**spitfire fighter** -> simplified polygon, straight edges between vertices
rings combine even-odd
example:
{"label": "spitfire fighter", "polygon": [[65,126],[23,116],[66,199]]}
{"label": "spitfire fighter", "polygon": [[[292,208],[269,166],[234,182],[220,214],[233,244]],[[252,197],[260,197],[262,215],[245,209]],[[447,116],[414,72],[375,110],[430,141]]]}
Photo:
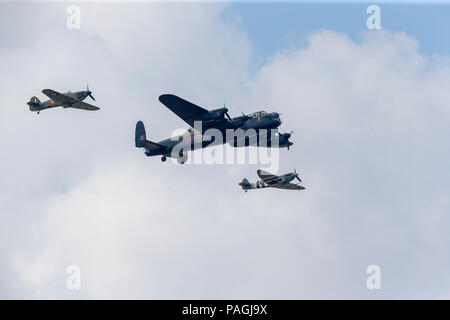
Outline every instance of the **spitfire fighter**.
{"label": "spitfire fighter", "polygon": [[[292,144],[289,140],[291,133],[280,133],[276,130],[275,134],[268,133],[271,129],[275,129],[279,127],[281,123],[279,114],[275,112],[269,113],[262,111],[256,112],[248,115],[244,115],[233,118],[229,116],[227,107],[211,110],[207,110],[181,98],[170,94],[164,94],[159,97],[160,102],[184,121],[191,127],[186,134],[163,140],[157,143],[147,140],[144,124],[140,121],[136,123],[135,140],[135,146],[139,148],[144,148],[146,156],[161,156],[162,162],[166,161],[167,157],[176,157],[179,163],[185,163],[187,158],[187,152],[181,150],[180,152],[173,152],[175,146],[180,147],[180,143],[187,141],[183,150],[191,150],[216,145],[227,142],[234,147],[255,145],[260,146],[260,142],[263,138],[267,138],[265,147],[285,147],[289,148]],[[214,141],[214,137],[209,138],[203,135],[208,129],[217,129],[225,138],[227,129],[241,129],[242,133],[250,132],[252,128],[255,132],[253,141],[246,135],[240,140],[236,138],[232,141]],[[194,131],[195,126],[194,122],[201,122],[201,128],[200,132]],[[261,129],[265,129],[264,134],[268,136],[262,135]],[[190,139],[182,139],[187,135]]]}
{"label": "spitfire fighter", "polygon": [[298,174],[294,168],[294,172],[285,174],[278,176],[272,174],[263,170],[258,170],[257,173],[261,180],[255,183],[251,183],[245,178],[239,184],[245,192],[252,189],[258,189],[270,187],[275,188],[281,189],[296,190],[302,190],[306,188],[298,184],[291,183],[292,180],[296,179],[302,182],[300,178],[299,179]]}
{"label": "spitfire fighter", "polygon": [[82,91],[74,92],[69,91],[65,93],[60,93],[56,91],[49,89],[44,89],[42,92],[51,99],[42,102],[34,95],[27,104],[31,111],[37,111],[38,115],[42,110],[58,107],[69,108],[73,108],[93,111],[98,110],[101,108],[86,103],[82,101],[88,97],[90,97],[94,102],[95,100],[88,86],[86,91]]}

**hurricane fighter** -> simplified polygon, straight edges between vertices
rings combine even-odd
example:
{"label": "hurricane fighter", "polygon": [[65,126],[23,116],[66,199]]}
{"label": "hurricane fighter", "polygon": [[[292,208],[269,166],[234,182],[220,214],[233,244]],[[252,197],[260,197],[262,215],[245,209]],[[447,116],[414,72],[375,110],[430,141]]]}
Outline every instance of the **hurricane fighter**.
{"label": "hurricane fighter", "polygon": [[57,108],[55,107],[72,108],[93,111],[99,110],[100,108],[87,103],[82,101],[88,97],[95,101],[95,99],[92,95],[92,93],[87,86],[87,90],[74,92],[69,91],[64,93],[60,93],[56,91],[49,89],[45,89],[41,92],[51,99],[42,102],[34,95],[27,104],[31,111],[35,111],[39,114],[43,110]]}

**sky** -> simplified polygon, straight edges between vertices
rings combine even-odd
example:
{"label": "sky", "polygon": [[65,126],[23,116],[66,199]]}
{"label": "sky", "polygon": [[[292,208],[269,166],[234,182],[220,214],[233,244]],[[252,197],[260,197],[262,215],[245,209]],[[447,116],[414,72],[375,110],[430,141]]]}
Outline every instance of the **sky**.
{"label": "sky", "polygon": [[[81,28],[70,30],[66,27],[67,2],[0,2],[0,83],[2,98],[0,113],[1,174],[0,185],[0,298],[7,299],[303,299],[433,299],[450,297],[449,214],[450,149],[446,140],[450,133],[450,44],[448,37],[450,5],[380,4],[382,30],[367,30],[367,4],[255,3],[122,3],[81,3]],[[291,150],[281,149],[279,174],[297,169],[306,188],[302,192],[271,189],[244,191],[237,185],[244,177],[256,182],[258,165],[179,165],[144,156],[143,150],[134,147],[134,127],[139,119],[146,125],[148,139],[156,141],[169,137],[174,130],[188,126],[158,102],[158,95],[170,92],[209,109],[227,106],[231,116],[261,110],[281,112],[283,131],[293,131]],[[33,95],[44,101],[43,88],[60,91],[83,90],[88,83],[101,110],[95,113],[61,108],[38,114],[30,112],[26,103]],[[67,289],[67,266],[76,265],[81,269],[81,290]],[[366,285],[369,265],[378,265],[381,271],[381,289],[369,290]]]}
{"label": "sky", "polygon": [[450,22],[448,18],[449,3],[441,2],[426,4],[417,4],[381,1],[341,3],[322,2],[316,3],[309,2],[301,3],[294,1],[284,3],[270,2],[254,2],[244,1],[235,3],[226,11],[224,16],[238,14],[244,27],[257,54],[262,60],[266,59],[281,50],[298,47],[307,43],[308,35],[316,30],[327,29],[345,33],[356,41],[360,33],[366,29],[366,9],[369,4],[378,4],[382,10],[382,27],[392,32],[405,32],[415,37],[420,43],[420,49],[422,53],[430,55],[439,53],[449,55],[450,51],[449,41],[443,41],[442,34],[450,29]]}

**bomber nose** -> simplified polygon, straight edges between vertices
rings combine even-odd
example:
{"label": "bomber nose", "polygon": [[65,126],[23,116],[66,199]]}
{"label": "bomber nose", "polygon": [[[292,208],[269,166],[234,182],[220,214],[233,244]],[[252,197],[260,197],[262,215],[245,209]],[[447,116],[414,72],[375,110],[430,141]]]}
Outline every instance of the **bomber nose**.
{"label": "bomber nose", "polygon": [[274,118],[275,122],[279,125],[282,123],[280,116],[280,114],[278,113],[274,113]]}

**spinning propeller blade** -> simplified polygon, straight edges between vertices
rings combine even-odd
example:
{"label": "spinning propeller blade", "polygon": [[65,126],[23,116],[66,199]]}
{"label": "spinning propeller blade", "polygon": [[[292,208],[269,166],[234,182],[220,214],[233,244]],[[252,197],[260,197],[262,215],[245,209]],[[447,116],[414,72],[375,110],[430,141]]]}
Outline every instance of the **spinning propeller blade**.
{"label": "spinning propeller blade", "polygon": [[94,101],[96,101],[94,97],[92,95],[90,89],[89,91],[89,87],[87,84],[87,88],[88,96]]}

